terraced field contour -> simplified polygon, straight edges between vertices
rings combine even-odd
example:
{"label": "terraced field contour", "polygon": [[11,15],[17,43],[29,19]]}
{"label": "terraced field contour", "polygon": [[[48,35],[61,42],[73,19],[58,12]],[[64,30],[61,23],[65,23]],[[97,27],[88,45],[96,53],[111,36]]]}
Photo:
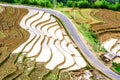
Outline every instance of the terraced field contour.
{"label": "terraced field contour", "polygon": [[32,60],[35,60],[37,62],[41,62],[46,63],[46,65],[45,67],[51,70],[55,69],[56,68],[70,70],[78,70],[86,66],[86,63],[80,54],[77,50],[73,45],[73,44],[69,38],[70,37],[66,37],[65,30],[63,29],[64,27],[59,24],[55,17],[54,17],[50,14],[43,11],[40,11],[29,9],[29,11],[27,15],[23,17],[20,23],[21,28],[22,28],[28,31],[30,35],[28,40],[21,45],[12,52],[13,54],[17,54],[21,52],[25,55]]}

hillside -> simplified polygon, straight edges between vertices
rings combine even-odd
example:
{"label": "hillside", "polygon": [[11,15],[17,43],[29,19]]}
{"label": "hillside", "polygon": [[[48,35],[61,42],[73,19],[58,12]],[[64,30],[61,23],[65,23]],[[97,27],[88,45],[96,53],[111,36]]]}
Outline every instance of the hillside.
{"label": "hillside", "polygon": [[[79,49],[78,45],[74,43],[73,34],[68,31],[64,23],[67,21],[61,20],[54,13],[54,15],[48,11],[44,9],[31,8],[29,7],[20,8],[20,6],[14,7],[1,5],[0,8],[0,68],[1,72],[0,76],[0,80],[9,80],[13,79],[15,80],[19,80],[24,78],[26,80],[72,80],[85,79],[85,78],[89,80],[94,79],[100,79],[107,80],[109,79],[105,77],[111,77],[109,76],[105,76],[108,74],[102,74],[97,67],[93,68],[92,60],[91,61],[91,62],[88,61],[86,56],[84,56],[85,52],[81,54],[81,49]],[[84,43],[89,49],[92,53],[93,56],[97,58],[101,61],[101,55],[107,55],[111,53],[116,56],[111,61],[111,62],[105,65],[110,68],[110,67],[114,61],[118,62],[120,54],[120,43],[119,39],[120,35],[119,31],[120,21],[119,16],[120,18],[120,12],[104,9],[93,9],[87,8],[83,9],[77,8],[54,8],[62,12],[73,22],[80,37]],[[118,74],[120,70],[118,65],[118,67],[113,67],[114,70],[118,70]]]}
{"label": "hillside", "polygon": [[112,67],[110,66],[114,66],[114,71],[118,73],[118,75],[120,71],[120,67],[119,67],[115,69],[115,67],[116,65],[111,64],[113,63],[117,63],[119,66],[120,49],[120,12],[116,11],[109,10],[105,9],[94,9],[86,8],[88,9],[71,8],[68,8],[64,9],[59,9],[59,11],[60,11],[70,18],[70,19],[74,24],[76,27],[76,29],[80,35],[80,36],[83,40],[86,45],[93,54],[94,52],[95,57],[96,57],[106,65],[110,68]]}
{"label": "hillside", "polygon": [[[70,76],[69,71],[78,71],[79,73],[79,70],[83,69],[83,73],[87,65],[86,61],[84,59],[81,55],[79,51],[75,48],[75,45],[69,37],[63,25],[58,18],[51,14],[44,11],[40,11],[32,9],[23,8],[11,7],[0,6],[0,69],[1,71],[0,76],[0,80],[12,80],[12,79],[16,80],[20,80],[24,78],[24,80],[57,80],[55,79],[65,80],[70,79],[68,80],[73,80]],[[66,75],[62,75],[62,73],[64,74]]]}
{"label": "hillside", "polygon": [[[88,30],[89,31],[95,33],[91,35],[94,36],[91,38],[94,38],[98,40],[101,44],[106,41],[110,39],[111,38],[115,38],[119,39],[120,33],[119,34],[120,18],[119,20],[120,16],[120,12],[110,10],[104,9],[78,9],[70,8],[72,9],[60,10],[61,11],[65,14],[74,22],[78,29],[82,33],[84,29]],[[84,26],[85,25],[87,26]]]}

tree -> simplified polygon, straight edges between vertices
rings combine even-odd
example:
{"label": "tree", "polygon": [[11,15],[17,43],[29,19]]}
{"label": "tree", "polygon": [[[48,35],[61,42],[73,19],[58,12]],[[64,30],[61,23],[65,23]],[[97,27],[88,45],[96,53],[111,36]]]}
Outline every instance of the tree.
{"label": "tree", "polygon": [[88,1],[86,0],[82,0],[84,1],[78,1],[77,3],[77,7],[82,8],[86,8],[90,7],[90,5]]}
{"label": "tree", "polygon": [[67,1],[67,4],[65,4],[69,7],[75,7],[75,2],[71,1]]}
{"label": "tree", "polygon": [[115,66],[119,65],[115,62],[112,62],[113,67],[114,66]]}
{"label": "tree", "polygon": [[61,2],[57,2],[57,8],[62,7],[63,7],[63,3]]}
{"label": "tree", "polygon": [[1,1],[10,3],[14,3],[14,0],[0,0]]}
{"label": "tree", "polygon": [[108,10],[110,3],[105,0],[96,0],[94,4],[93,3],[93,7],[98,8],[107,8]]}
{"label": "tree", "polygon": [[25,0],[14,0],[15,3],[21,3],[21,4],[25,2]]}

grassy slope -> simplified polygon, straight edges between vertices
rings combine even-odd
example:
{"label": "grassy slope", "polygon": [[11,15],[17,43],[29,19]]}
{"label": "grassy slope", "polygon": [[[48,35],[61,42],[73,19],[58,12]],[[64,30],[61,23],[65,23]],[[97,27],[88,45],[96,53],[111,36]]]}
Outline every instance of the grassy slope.
{"label": "grassy slope", "polygon": [[[106,53],[106,50],[105,49],[101,47],[100,43],[101,43],[111,38],[115,38],[119,39],[120,37],[120,28],[119,30],[120,22],[119,24],[120,20],[119,18],[120,16],[120,12],[112,11],[113,10],[99,9],[100,10],[94,9],[80,9],[76,11],[68,8],[67,10],[61,9],[58,10],[60,11],[68,17],[69,17],[74,24],[78,30],[84,37],[84,38],[89,44],[96,53],[97,50],[97,53],[100,52],[100,54],[96,54],[99,56],[101,53]],[[112,66],[111,69],[115,72],[119,74],[120,74],[120,67],[118,67]],[[75,11],[76,13],[73,12]],[[80,13],[77,12],[79,11]]]}
{"label": "grassy slope", "polygon": [[[82,33],[82,34],[89,44],[91,47],[92,45],[93,50],[96,51],[100,52],[103,51],[104,53],[105,50],[101,48],[100,47],[100,43],[99,42],[95,36],[91,29],[91,25],[90,24],[98,23],[102,22],[95,19],[91,16],[90,15],[92,11],[93,10],[95,9],[77,9],[73,10],[75,9],[69,9],[69,8],[65,10],[63,9],[57,9],[60,11],[64,14],[71,19],[71,20],[75,25],[79,32]],[[89,16],[86,16],[87,15]]]}
{"label": "grassy slope", "polygon": [[[6,75],[1,75],[1,78],[4,78],[4,80],[12,80],[10,79],[18,80],[22,80],[24,77],[24,80],[42,80],[40,79],[49,80],[58,80],[58,77],[61,80],[69,80],[67,79],[71,80],[70,76],[68,72],[62,72],[60,76],[60,70],[58,69],[54,69],[56,70],[51,71],[45,68],[43,64],[38,64],[37,62],[35,67],[34,65],[35,64],[30,61],[31,60],[25,59],[22,63],[18,63],[14,64],[14,62],[15,58],[11,57],[10,59],[9,56],[7,61],[10,62],[11,67],[10,68],[11,72],[7,71],[9,72],[7,74],[3,69],[5,68],[0,67],[1,70],[3,70],[3,74],[4,74]],[[81,11],[84,12],[80,14],[80,9],[79,11],[75,10],[75,17],[72,15],[74,15],[74,11],[73,10],[71,14],[70,12],[70,15],[68,14],[69,10],[68,12],[62,11],[64,13],[70,17],[78,28],[81,28],[82,25],[81,24],[85,25],[85,27],[83,28],[81,29],[80,30],[81,33],[83,31],[83,35],[85,31],[84,30],[88,29],[91,26],[87,25],[87,23],[91,23],[91,19],[93,23],[94,20],[94,24],[95,23],[99,22],[97,21],[92,18],[90,17],[92,16],[85,17],[85,15],[89,15],[85,13],[88,12],[86,13],[90,13],[91,9],[89,12],[89,10]],[[95,40],[94,39],[90,37],[90,41],[89,38],[86,34],[89,34],[89,36],[94,35],[90,33],[92,32],[89,33],[90,32],[85,33],[87,39],[88,38],[88,41],[92,43],[93,45]],[[21,29],[16,30],[21,32],[18,33],[22,33],[23,37],[24,38],[26,37],[24,36],[29,36],[27,32],[20,28]],[[0,35],[0,39],[4,39],[6,36],[6,34],[8,35],[7,33],[4,33],[1,30]],[[21,35],[16,32],[14,32],[14,28],[10,30],[12,31],[9,35],[11,39],[14,40],[12,36],[12,34],[16,33],[17,35]],[[8,50],[11,50],[10,53],[14,48],[11,45],[7,47],[11,48],[13,48]],[[7,64],[6,60],[4,64],[8,65],[8,62]],[[13,61],[8,61],[11,59]],[[14,20],[13,18],[12,22]],[[2,42],[2,41],[0,42],[1,44]],[[7,42],[6,40],[5,44]],[[18,46],[17,44],[16,48]],[[75,19],[76,21],[73,20]],[[16,27],[15,29],[17,29]],[[83,29],[85,28],[87,29]],[[23,39],[25,40],[27,39],[25,39]],[[1,56],[1,52],[0,54]],[[5,53],[4,55],[6,55]],[[6,57],[5,59],[7,59]],[[4,66],[3,64],[2,66]],[[84,14],[84,17],[83,15]],[[9,44],[9,41],[8,42]],[[32,68],[34,69],[31,69]]]}
{"label": "grassy slope", "polygon": [[[22,71],[15,63],[14,65],[14,61],[16,57],[14,56],[12,56],[10,55],[13,50],[21,44],[26,41],[29,35],[28,32],[27,32],[21,28],[20,27],[18,23],[20,22],[16,22],[19,21],[20,18],[17,17],[20,17],[19,13],[21,14],[22,17],[27,11],[25,11],[25,8],[23,11],[25,12],[20,13],[21,10],[23,9],[19,10],[17,8],[15,9],[11,7],[5,7],[5,10],[7,11],[3,11],[3,7],[4,9],[3,5],[2,8],[0,5],[0,13],[1,11],[0,15],[3,15],[1,16],[0,17],[1,18],[0,25],[0,72],[1,70],[0,75],[0,80],[10,80],[15,78],[21,74],[23,73],[23,69]],[[11,15],[15,14],[14,15],[14,16]],[[18,11],[18,12],[14,12],[17,11]],[[17,44],[16,42],[17,40]],[[13,17],[10,17],[11,16]],[[17,18],[17,21],[16,20]],[[22,41],[19,41],[20,40]]]}
{"label": "grassy slope", "polygon": [[[44,64],[38,63],[36,63],[27,58],[24,57],[24,55],[22,55],[19,53],[21,55],[16,54],[11,56],[11,52],[21,44],[26,41],[29,36],[28,31],[27,33],[24,29],[20,28],[19,24],[19,19],[16,17],[24,16],[22,15],[26,13],[26,11],[25,11],[21,9],[19,11],[16,7],[15,9],[11,7],[5,7],[7,11],[3,11],[2,13],[2,8],[0,5],[0,9],[2,16],[0,16],[1,19],[5,19],[1,21],[0,24],[3,22],[5,23],[1,25],[3,26],[1,26],[0,27],[0,72],[1,70],[0,76],[0,80],[2,79],[5,80],[24,80],[22,79],[27,80],[43,80],[41,79],[48,80],[53,80],[57,79],[58,80],[60,71],[61,70],[57,69],[52,71],[45,68]],[[19,61],[22,57],[22,61],[19,62]],[[25,12],[25,13],[21,13],[21,12]],[[6,26],[5,28],[4,26],[5,24]],[[8,16],[12,16],[13,17],[10,17]],[[14,16],[11,15],[14,14]],[[8,21],[7,19],[9,17]],[[3,21],[5,20],[6,22]],[[15,14],[14,12],[15,10]],[[18,20],[16,20],[17,18]]]}

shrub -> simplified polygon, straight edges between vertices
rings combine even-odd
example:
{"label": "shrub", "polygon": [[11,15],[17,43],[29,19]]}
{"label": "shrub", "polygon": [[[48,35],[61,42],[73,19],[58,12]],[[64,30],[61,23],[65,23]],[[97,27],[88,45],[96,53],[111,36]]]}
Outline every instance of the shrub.
{"label": "shrub", "polygon": [[110,5],[110,3],[105,0],[96,0],[94,4],[93,3],[92,7],[97,8],[107,8],[108,9]]}
{"label": "shrub", "polygon": [[75,7],[75,3],[72,1],[68,1],[67,4],[68,7]]}
{"label": "shrub", "polygon": [[76,8],[77,7],[82,8],[86,8],[90,7],[90,3],[87,1],[78,1],[77,4]]}
{"label": "shrub", "polygon": [[60,3],[57,3],[57,8],[62,7],[63,7],[63,3],[62,2],[58,2]]}
{"label": "shrub", "polygon": [[20,4],[24,3],[25,0],[14,0],[15,3],[20,3]]}

